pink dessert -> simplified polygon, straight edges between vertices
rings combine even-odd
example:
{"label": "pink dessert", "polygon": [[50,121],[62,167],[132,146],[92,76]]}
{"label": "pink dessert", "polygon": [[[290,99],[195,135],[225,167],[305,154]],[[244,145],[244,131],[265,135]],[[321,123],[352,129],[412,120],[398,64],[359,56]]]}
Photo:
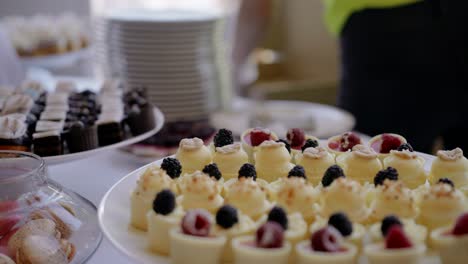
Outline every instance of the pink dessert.
{"label": "pink dessert", "polygon": [[255,247],[264,248],[280,248],[283,246],[284,238],[284,230],[278,222],[268,221],[259,228],[256,233],[256,238]]}
{"label": "pink dessert", "polygon": [[333,150],[337,151],[344,152],[351,150],[354,146],[362,143],[362,141],[360,137],[356,133],[350,132],[346,132],[340,136],[334,137],[328,142],[328,147]]}
{"label": "pink dessert", "polygon": [[402,227],[403,226],[397,225],[396,224],[391,226],[385,238],[385,247],[388,249],[402,249],[409,248],[413,247],[412,243],[406,235]]}
{"label": "pink dessert", "polygon": [[452,231],[451,233],[455,236],[460,236],[467,235],[468,233],[468,213],[466,213],[462,215],[457,219],[455,226]]}
{"label": "pink dessert", "polygon": [[210,214],[205,210],[199,209],[195,209],[187,212],[185,216],[183,217],[181,225],[183,233],[189,235],[203,237],[208,237],[210,234],[211,225]]}
{"label": "pink dessert", "polygon": [[255,147],[267,140],[273,140],[271,132],[269,130],[260,128],[253,128],[249,133],[245,134],[243,140],[248,144]]}
{"label": "pink dessert", "polygon": [[[17,214],[10,214],[8,213],[15,210],[19,207],[17,202],[15,201],[3,201],[5,202],[0,202],[0,236],[1,237],[6,234],[21,220],[22,216]],[[7,215],[5,216],[1,216],[3,214]]]}
{"label": "pink dessert", "polygon": [[293,128],[288,130],[286,137],[288,141],[288,142],[291,146],[291,148],[295,149],[300,150],[304,144],[306,140],[305,131],[299,128]]}
{"label": "pink dessert", "polygon": [[395,134],[382,134],[382,135],[375,137],[375,139],[371,141],[371,148],[375,150],[378,153],[386,154],[390,153],[391,150],[395,150],[399,148],[398,147],[406,142],[403,137],[400,136]]}
{"label": "pink dessert", "polygon": [[348,250],[343,248],[342,244],[343,238],[339,231],[335,229],[335,228],[331,226],[327,226],[314,232],[311,237],[311,246],[314,251],[323,252],[330,252],[328,253],[341,252]]}

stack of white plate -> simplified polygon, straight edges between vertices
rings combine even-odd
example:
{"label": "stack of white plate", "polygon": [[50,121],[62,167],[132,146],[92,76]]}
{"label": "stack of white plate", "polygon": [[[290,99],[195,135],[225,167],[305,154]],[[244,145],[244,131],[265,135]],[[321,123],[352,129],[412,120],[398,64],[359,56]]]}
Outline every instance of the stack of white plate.
{"label": "stack of white plate", "polygon": [[204,13],[192,11],[169,10],[165,11],[145,10],[123,10],[112,12],[96,21],[96,42],[97,60],[105,76],[119,77],[125,83],[132,87],[137,86],[147,87],[149,99],[162,110],[166,116],[168,121],[195,120],[207,118],[214,111],[220,108],[225,91],[230,91],[230,82],[228,78],[227,48],[225,44],[223,30],[223,20],[221,16],[213,13]]}

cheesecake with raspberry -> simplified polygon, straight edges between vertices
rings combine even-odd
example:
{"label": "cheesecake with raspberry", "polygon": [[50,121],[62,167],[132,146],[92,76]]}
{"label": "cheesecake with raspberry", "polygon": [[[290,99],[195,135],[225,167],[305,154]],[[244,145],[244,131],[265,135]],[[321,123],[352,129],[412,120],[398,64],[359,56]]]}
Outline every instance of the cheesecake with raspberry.
{"label": "cheesecake with raspberry", "polygon": [[353,132],[347,132],[340,135],[334,136],[328,139],[327,141],[327,145],[326,147],[328,151],[336,155],[337,156],[349,151],[351,151],[354,146],[361,144],[363,144],[363,142],[359,135]]}
{"label": "cheesecake with raspberry", "polygon": [[433,246],[439,253],[442,263],[459,264],[463,264],[467,262],[468,256],[468,213],[464,213],[458,217],[456,221],[454,226],[450,226],[442,227],[433,231],[431,234],[431,241]]}
{"label": "cheesecake with raspberry", "polygon": [[254,150],[265,141],[277,141],[278,137],[275,133],[267,129],[259,128],[250,128],[242,133],[241,138],[242,147],[248,155],[250,163],[254,163]]}
{"label": "cheesecake with raspberry", "polygon": [[272,182],[278,179],[287,175],[290,170],[295,166],[291,161],[291,156],[286,148],[284,142],[278,142],[267,140],[260,144],[257,148],[254,154],[254,159],[258,177],[267,181],[268,182]]}
{"label": "cheesecake with raspberry", "polygon": [[363,239],[366,234],[366,229],[363,225],[356,223],[352,223],[352,222],[345,213],[337,212],[333,214],[327,219],[325,218],[319,218],[311,224],[308,231],[312,234],[321,229],[328,226],[332,226],[339,231],[344,240],[345,241],[354,245],[359,249],[363,244]]}
{"label": "cheesecake with raspberry", "polygon": [[407,143],[407,140],[402,136],[397,134],[389,133],[385,133],[383,134],[377,135],[370,139],[368,143],[368,146],[373,149],[376,153],[378,153],[379,158],[382,160],[389,155],[390,151],[395,150],[396,150],[401,146]]}
{"label": "cheesecake with raspberry", "polygon": [[364,145],[355,145],[351,152],[344,153],[336,158],[336,162],[343,170],[346,176],[361,183],[361,184],[365,184],[366,182],[371,183],[378,171],[382,170],[382,164],[378,157],[377,153],[372,149]]}
{"label": "cheesecake with raspberry", "polygon": [[370,237],[373,242],[381,242],[385,237],[388,231],[390,226],[396,224],[402,227],[405,233],[412,241],[423,244],[425,243],[428,235],[427,229],[425,226],[417,224],[413,219],[400,218],[395,215],[386,215],[382,221],[374,224],[369,227],[369,231]]}
{"label": "cheesecake with raspberry", "polygon": [[315,185],[319,184],[326,170],[335,163],[335,159],[334,154],[330,153],[325,148],[318,146],[320,147],[310,147],[306,148],[303,152],[296,154],[295,159],[296,163],[304,168],[309,182]]}
{"label": "cheesecake with raspberry", "polygon": [[242,165],[248,162],[248,156],[246,152],[242,148],[242,144],[237,142],[232,144],[221,146],[223,147],[216,147],[216,151],[213,154],[213,162],[216,163],[224,178],[227,180],[238,177],[238,172]]}
{"label": "cheesecake with raspberry", "polygon": [[431,183],[435,183],[441,178],[448,178],[454,183],[456,188],[464,189],[468,188],[468,159],[464,157],[462,149],[457,148],[452,150],[446,151],[441,150],[437,152],[437,158],[433,161],[430,172],[429,176]]}
{"label": "cheesecake with raspberry", "polygon": [[292,128],[287,131],[286,138],[286,143],[289,144],[289,148],[290,148],[293,161],[295,161],[295,156],[300,153],[301,153],[306,149],[312,147],[318,147],[319,145],[319,139],[313,136],[305,134],[304,130],[299,128]]}
{"label": "cheesecake with raspberry", "polygon": [[389,155],[383,159],[383,164],[385,168],[390,167],[395,168],[398,172],[400,180],[408,187],[412,189],[416,189],[420,186],[425,184],[427,179],[427,174],[424,168],[425,161],[422,157],[417,155],[412,149],[408,148],[409,149],[395,150],[391,150]]}
{"label": "cheesecake with raspberry", "polygon": [[204,166],[212,162],[212,157],[211,152],[208,147],[205,146],[203,140],[196,138],[185,138],[180,141],[178,149],[175,156],[180,162],[182,166],[182,173],[192,173],[198,170],[201,171]]}

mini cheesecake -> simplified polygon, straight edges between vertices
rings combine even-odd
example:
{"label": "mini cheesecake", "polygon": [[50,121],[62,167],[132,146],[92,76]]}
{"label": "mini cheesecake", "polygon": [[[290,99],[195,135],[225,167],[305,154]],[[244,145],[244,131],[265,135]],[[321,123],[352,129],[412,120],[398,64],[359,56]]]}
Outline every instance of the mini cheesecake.
{"label": "mini cheesecake", "polygon": [[391,151],[392,150],[396,150],[402,145],[408,142],[407,141],[404,137],[401,136],[401,135],[389,133],[386,133],[375,136],[369,140],[368,145],[371,148],[377,153],[378,153],[379,159],[383,160],[383,159],[387,157]]}
{"label": "mini cheesecake", "polygon": [[454,226],[441,227],[435,230],[431,233],[431,241],[433,246],[439,253],[442,263],[459,264],[463,264],[467,262],[468,256],[468,214],[466,213],[458,218]]}
{"label": "mini cheesecake", "polygon": [[202,172],[196,171],[196,172],[188,176],[187,175],[187,179],[183,185],[184,187],[180,189],[182,195],[178,197],[178,201],[183,208],[185,210],[201,208],[206,210],[211,213],[215,213],[223,204],[223,199],[221,195],[221,191],[217,181],[213,179],[208,175]]}
{"label": "mini cheesecake", "polygon": [[370,148],[363,145],[357,145],[353,147],[352,152],[348,152],[337,157],[336,160],[337,164],[342,168],[346,176],[363,184],[367,182],[373,182],[373,178],[382,168],[382,163],[378,158],[376,152]]}
{"label": "mini cheesecake", "polygon": [[328,151],[338,156],[344,153],[351,151],[354,146],[361,144],[363,144],[363,142],[359,135],[353,132],[347,132],[340,135],[334,136],[328,139],[326,147]]}
{"label": "mini cheesecake", "polygon": [[363,244],[363,240],[367,230],[363,225],[356,223],[352,223],[349,219],[346,214],[338,212],[331,215],[329,219],[321,218],[316,219],[309,227],[310,235],[321,229],[329,225],[335,227],[340,233],[343,237],[345,242],[354,244],[357,248],[361,248]]}
{"label": "mini cheesecake", "polygon": [[433,161],[430,172],[430,182],[434,184],[441,178],[448,178],[454,183],[456,188],[466,188],[468,185],[468,162],[467,158],[463,156],[463,151],[459,148],[448,151],[437,151],[437,158]]}
{"label": "mini cheesecake", "polygon": [[180,162],[182,166],[182,173],[192,173],[196,171],[201,171],[205,165],[212,163],[212,157],[209,148],[205,146],[203,140],[196,138],[187,138],[181,140],[178,149],[176,153],[176,157]]}
{"label": "mini cheesecake", "polygon": [[287,175],[290,170],[295,166],[291,161],[291,157],[285,146],[284,142],[277,142],[269,140],[265,141],[258,146],[254,154],[255,164],[257,171],[258,177],[267,181],[272,182],[278,179]]}
{"label": "mini cheesecake", "polygon": [[331,165],[335,164],[335,159],[334,154],[328,152],[325,148],[321,147],[311,147],[306,149],[301,153],[296,154],[295,158],[296,164],[300,165],[304,168],[309,182],[315,185],[319,184],[325,172]]}
{"label": "mini cheesecake", "polygon": [[384,157],[383,163],[385,168],[390,167],[395,168],[398,172],[398,177],[408,188],[415,189],[420,186],[425,184],[427,179],[427,175],[424,168],[425,160],[419,156],[415,153],[407,150],[397,151],[399,150],[391,150],[389,155],[385,159]]}
{"label": "mini cheesecake", "polygon": [[242,147],[247,154],[248,154],[249,160],[250,163],[254,163],[254,150],[261,144],[265,141],[271,140],[273,141],[277,141],[278,139],[277,135],[273,132],[269,130],[260,128],[251,128],[249,129],[248,129],[242,133],[241,138]]}
{"label": "mini cheesecake", "polygon": [[[418,243],[425,244],[428,234],[427,228],[425,226],[417,224],[413,219],[407,219],[401,218],[400,221],[402,225],[404,231],[412,241]],[[370,237],[373,242],[379,242],[383,241],[385,237],[382,231],[382,221],[374,224],[369,227],[369,231]],[[390,218],[396,216],[388,216],[383,220]]]}
{"label": "mini cheesecake", "polygon": [[318,147],[319,145],[319,139],[313,136],[305,134],[304,130],[303,130],[299,128],[292,128],[287,131],[286,137],[287,141],[290,146],[292,158],[293,158],[293,162],[295,162],[295,156],[298,154],[303,152],[303,150],[309,147]]}
{"label": "mini cheesecake", "polygon": [[213,154],[213,162],[216,163],[224,178],[227,180],[238,177],[238,172],[242,165],[248,162],[248,156],[246,152],[242,148],[241,143],[233,143],[233,144],[222,146],[224,147],[216,147],[216,151]]}

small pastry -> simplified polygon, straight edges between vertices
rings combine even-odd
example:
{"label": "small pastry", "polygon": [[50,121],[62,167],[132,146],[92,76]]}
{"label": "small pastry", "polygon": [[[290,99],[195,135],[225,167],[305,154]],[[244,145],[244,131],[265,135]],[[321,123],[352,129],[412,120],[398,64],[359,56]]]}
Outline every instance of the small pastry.
{"label": "small pastry", "polygon": [[255,165],[257,170],[258,177],[265,180],[269,182],[273,182],[279,178],[286,176],[289,171],[294,167],[294,164],[289,161],[291,161],[291,157],[286,148],[284,143],[267,140],[260,144],[257,148],[254,154],[255,161]]}
{"label": "small pastry", "polygon": [[363,243],[363,239],[366,233],[366,229],[363,225],[356,223],[353,224],[346,214],[341,212],[338,212],[333,214],[329,217],[328,221],[324,218],[320,218],[315,221],[311,224],[308,231],[312,234],[319,230],[319,229],[323,228],[327,226],[333,226],[337,230],[338,230],[345,241],[353,244],[360,249]]}
{"label": "small pastry", "polygon": [[213,154],[213,162],[217,164],[223,176],[226,180],[238,177],[238,172],[242,165],[248,162],[248,156],[246,152],[242,148],[240,143],[232,143],[234,144],[225,145],[221,147],[216,147],[216,151]]}
{"label": "small pastry", "polygon": [[182,176],[184,182],[181,186],[182,195],[178,197],[178,201],[183,208],[185,210],[201,208],[206,210],[211,213],[215,213],[223,204],[223,199],[221,195],[220,196],[221,191],[220,186],[217,181],[212,178],[208,175],[199,171],[196,171],[192,174]]}
{"label": "small pastry", "polygon": [[153,166],[148,167],[137,182],[137,185],[131,196],[131,224],[136,228],[143,230],[147,230],[147,212],[151,210],[153,201],[156,196],[156,194],[165,189],[170,189],[173,193],[178,193],[177,183],[172,178],[177,178],[180,174],[180,165],[176,159],[170,158],[165,158],[160,168]]}
{"label": "small pastry", "polygon": [[301,153],[296,154],[295,158],[296,164],[300,165],[304,168],[309,182],[315,185],[319,183],[323,176],[325,172],[331,165],[335,164],[334,154],[327,152],[325,148],[321,147],[308,147]]}
{"label": "small pastry", "polygon": [[467,158],[463,156],[463,151],[459,148],[449,151],[443,151],[441,150],[437,152],[437,158],[433,161],[430,172],[430,176],[429,176],[431,183],[435,183],[441,178],[447,178],[454,182],[456,188],[462,188],[468,186],[468,162]]}
{"label": "small pastry", "polygon": [[180,227],[175,227],[169,231],[170,241],[170,252],[174,252],[171,255],[171,263],[178,264],[184,264],[188,263],[197,264],[215,264],[220,263],[225,245],[226,241],[226,237],[213,235],[212,228],[213,218],[210,213],[202,209],[194,209],[187,212],[183,218]]}
{"label": "small pastry", "polygon": [[[234,139],[232,131],[227,129],[222,128],[218,130],[213,139],[213,141],[210,147],[213,153],[216,152],[216,148],[222,148],[225,146],[234,144]],[[245,163],[248,161],[244,162]]]}
{"label": "small pastry", "polygon": [[284,240],[284,229],[276,222],[271,222],[271,221],[262,225],[257,231],[255,236],[243,236],[233,239],[232,244],[234,255],[234,263],[237,264],[251,263],[262,264],[287,264],[290,253],[292,248],[290,243]]}
{"label": "small pastry", "polygon": [[266,221],[271,221],[276,222],[282,226],[285,232],[285,237],[288,242],[290,242],[292,247],[293,247],[300,241],[304,239],[307,233],[307,224],[300,213],[296,213],[286,214],[286,211],[282,207],[276,206],[270,210],[267,216]]}
{"label": "small pastry", "polygon": [[389,133],[386,133],[375,136],[369,140],[368,145],[371,148],[376,152],[381,160],[388,156],[391,150],[396,150],[402,145],[407,143],[406,139],[400,135],[396,134]]}
{"label": "small pastry", "polygon": [[326,148],[329,151],[337,156],[338,156],[346,152],[351,151],[354,146],[358,145],[363,143],[361,138],[360,137],[360,136],[355,133],[351,132],[347,132],[340,135],[334,136],[328,139]]}
{"label": "small pastry", "polygon": [[228,205],[224,205],[217,211],[216,216],[216,225],[212,228],[214,228],[213,233],[218,236],[226,236],[226,242],[224,252],[222,258],[222,262],[232,262],[233,258],[233,254],[231,244],[232,239],[236,237],[253,234],[256,229],[258,224],[249,217],[245,215],[239,213],[235,207]]}
{"label": "small pastry", "polygon": [[265,141],[271,140],[274,141],[278,140],[278,138],[276,134],[266,129],[258,128],[253,128],[246,130],[241,136],[242,147],[247,154],[248,154],[249,160],[250,163],[254,163],[254,149]]}
{"label": "small pastry", "polygon": [[305,133],[303,129],[297,128],[292,128],[287,131],[287,136],[286,134],[287,142],[290,147],[291,151],[290,151],[293,158],[294,159],[296,155],[300,153],[307,148],[312,147],[318,147],[319,145],[319,139],[313,136],[307,135]]}
{"label": "small pastry", "polygon": [[[233,184],[237,183],[242,177],[251,178],[264,190],[268,190],[269,188],[269,183],[266,181],[262,179],[257,178],[257,173],[254,165],[253,165],[249,163],[245,163],[239,169],[237,178],[232,178],[228,180],[224,183],[224,188],[223,190],[225,195]],[[270,195],[269,191],[266,195]]]}
{"label": "small pastry", "polygon": [[32,235],[25,238],[21,246],[18,250],[16,254],[16,259],[17,263],[54,264],[65,264],[70,263],[74,256],[76,251],[75,246],[66,240],[59,240],[49,236],[44,236]]}
{"label": "small pastry", "polygon": [[201,171],[204,167],[206,165],[212,162],[211,151],[204,145],[203,140],[197,138],[187,138],[181,140],[176,154],[176,158],[181,162],[182,166],[182,170],[183,174],[188,173],[192,173],[198,170]]}
{"label": "small pastry", "polygon": [[395,168],[398,172],[400,180],[409,188],[414,189],[426,183],[427,176],[424,167],[425,160],[414,152],[407,150],[391,150],[390,155],[386,157],[383,161],[384,167],[391,167]]}
{"label": "small pastry", "polygon": [[389,229],[389,227],[395,224],[400,225],[411,240],[412,241],[418,243],[425,244],[427,235],[427,229],[425,226],[416,224],[414,220],[410,219],[402,219],[400,220],[397,216],[393,215],[389,215],[384,217],[382,221],[378,223],[371,225],[369,229],[370,233],[370,237],[373,242],[381,242],[385,237]]}
{"label": "small pastry", "polygon": [[258,219],[266,212],[272,207],[271,203],[267,200],[267,196],[265,190],[256,182],[254,177],[239,177],[239,179],[232,184],[226,189],[225,198],[225,203],[234,206],[244,214],[248,215],[250,217],[254,220]]}
{"label": "small pastry", "polygon": [[40,236],[51,237],[59,239],[61,235],[53,221],[49,219],[35,219],[37,220],[32,220],[28,222],[22,226],[12,235],[8,241],[8,246],[9,252],[16,252],[21,246],[22,248],[23,243],[27,237],[32,236]]}
{"label": "small pastry", "polygon": [[468,213],[465,213],[459,216],[454,226],[441,227],[441,228],[434,230],[431,234],[431,240],[432,244],[439,253],[442,263],[459,264],[463,264],[467,262],[468,256]]}
{"label": "small pastry", "polygon": [[33,152],[38,155],[43,157],[48,156],[55,156],[63,154],[63,141],[61,135],[61,131],[55,130],[50,131],[40,132],[32,134],[33,144]]}
{"label": "small pastry", "polygon": [[175,194],[170,189],[164,189],[156,195],[156,197],[153,203],[153,208],[147,213],[148,231],[147,236],[149,249],[154,252],[164,255],[169,255],[170,246],[169,243],[169,230],[180,225],[181,220],[183,216],[183,210],[179,207],[176,206]]}
{"label": "small pastry", "polygon": [[352,244],[343,242],[343,238],[339,231],[332,226],[328,226],[314,232],[309,240],[300,242],[296,245],[295,250],[297,257],[297,264],[326,264],[330,263],[343,264],[352,264],[356,262],[357,258],[357,253],[358,251],[356,246]]}
{"label": "small pastry", "polygon": [[417,222],[426,226],[430,230],[440,227],[446,226],[454,222],[459,215],[467,210],[467,205],[466,198],[463,193],[449,184],[441,182],[431,186],[429,190],[424,193],[420,202],[420,213]]}
{"label": "small pastry", "polygon": [[31,143],[27,133],[27,126],[24,121],[16,117],[10,115],[6,116],[0,116],[0,150],[8,150],[25,151],[29,151]]}
{"label": "small pastry", "polygon": [[27,95],[19,94],[14,94],[12,95],[7,97],[4,103],[3,103],[1,115],[6,115],[14,113],[18,113],[27,114],[32,108],[34,104],[34,102],[32,98]]}
{"label": "small pastry", "polygon": [[390,226],[385,238],[385,243],[375,243],[365,246],[364,252],[368,260],[369,264],[392,264],[396,263],[417,264],[422,263],[426,251],[426,247],[424,244],[418,243],[409,239],[400,225],[396,224]]}
{"label": "small pastry", "polygon": [[382,165],[381,161],[377,157],[376,152],[369,148],[364,145],[357,145],[353,147],[352,152],[348,152],[337,157],[336,160],[337,164],[342,168],[346,176],[363,184],[367,182],[372,182],[374,177],[378,171],[382,169]]}
{"label": "small pastry", "polygon": [[366,193],[361,185],[356,181],[343,177],[339,177],[331,183],[331,185],[323,189],[320,201],[320,213],[323,218],[328,218],[336,212],[341,212],[346,213],[353,222],[361,223],[368,219],[370,211],[366,203]]}

